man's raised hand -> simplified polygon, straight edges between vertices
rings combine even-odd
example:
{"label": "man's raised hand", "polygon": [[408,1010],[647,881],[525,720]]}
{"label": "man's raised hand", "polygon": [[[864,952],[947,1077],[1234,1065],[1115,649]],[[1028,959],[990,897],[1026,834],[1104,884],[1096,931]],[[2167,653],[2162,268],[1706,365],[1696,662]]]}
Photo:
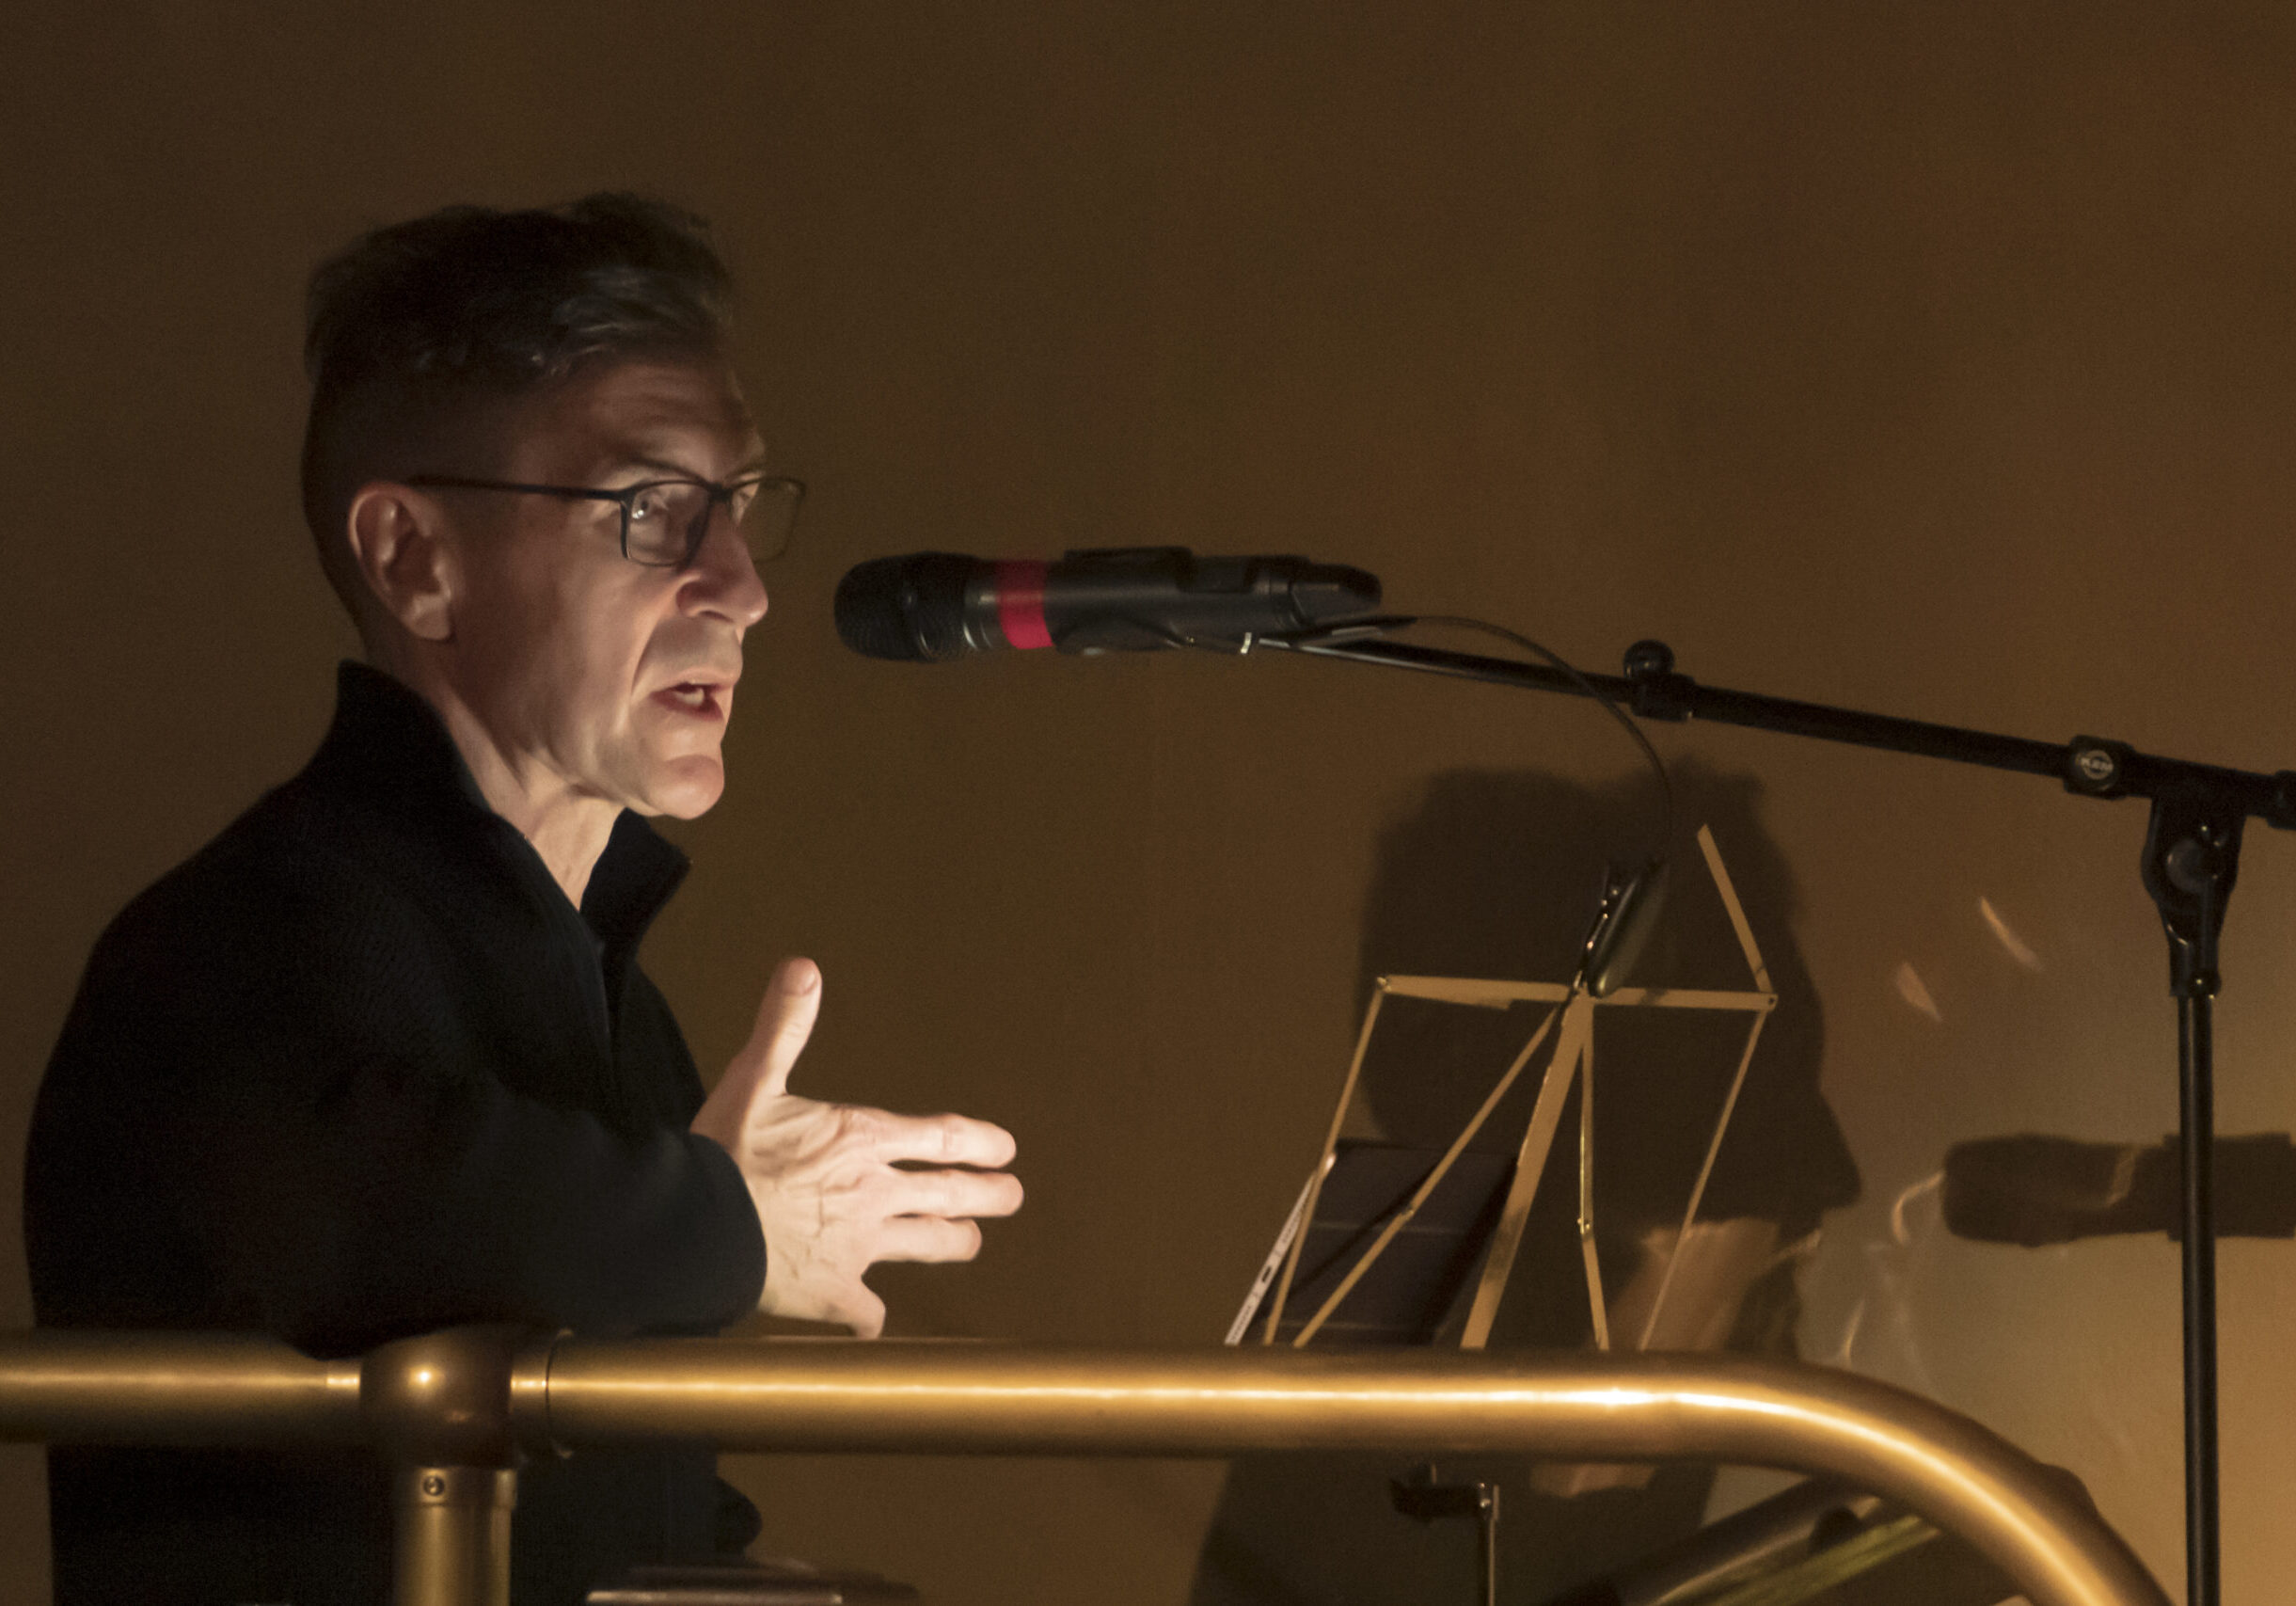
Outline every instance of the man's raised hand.
{"label": "man's raised hand", "polygon": [[[952,1115],[915,1119],[871,1108],[816,1102],[787,1092],[788,1078],[818,1014],[822,977],[810,960],[791,959],[777,968],[761,1004],[752,1036],[734,1058],[692,1123],[692,1131],[714,1139],[734,1157],[750,1189],[767,1241],[767,1276],[759,1308],[768,1313],[842,1324],[863,1338],[881,1332],[885,1307],[863,1280],[868,1267],[879,1261],[964,1261],[976,1255],[982,1240],[976,1218],[1009,1216],[1021,1204],[1021,1185],[1002,1169],[1015,1155],[1014,1138],[993,1124]],[[896,1163],[929,1164],[937,1169],[913,1170]]]}

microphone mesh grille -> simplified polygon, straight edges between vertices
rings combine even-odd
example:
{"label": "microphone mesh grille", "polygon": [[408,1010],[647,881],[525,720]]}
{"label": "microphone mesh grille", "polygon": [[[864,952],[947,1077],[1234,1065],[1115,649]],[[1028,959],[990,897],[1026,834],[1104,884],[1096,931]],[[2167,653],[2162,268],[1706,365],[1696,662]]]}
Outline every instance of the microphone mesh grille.
{"label": "microphone mesh grille", "polygon": [[833,610],[837,632],[844,644],[853,652],[877,659],[911,661],[924,659],[905,627],[899,602],[898,570],[903,559],[874,559],[853,567],[841,580],[834,594]]}
{"label": "microphone mesh grille", "polygon": [[961,622],[964,581],[974,561],[954,554],[925,552],[868,560],[853,567],[839,580],[832,604],[838,637],[848,649],[864,656],[898,661],[938,661],[966,651]]}

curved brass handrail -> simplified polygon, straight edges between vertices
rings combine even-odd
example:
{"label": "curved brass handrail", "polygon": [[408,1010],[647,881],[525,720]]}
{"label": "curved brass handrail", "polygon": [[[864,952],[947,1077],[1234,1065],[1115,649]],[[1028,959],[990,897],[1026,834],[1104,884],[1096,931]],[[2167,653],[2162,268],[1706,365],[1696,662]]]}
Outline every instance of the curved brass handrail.
{"label": "curved brass handrail", "polygon": [[[0,1438],[186,1443],[261,1442],[381,1434],[401,1447],[508,1444],[512,1437],[575,1449],[673,1437],[764,1451],[1198,1455],[1276,1450],[1390,1449],[1426,1454],[1512,1452],[1569,1460],[1704,1459],[1829,1473],[1894,1500],[1985,1550],[2038,1606],[2167,1606],[2167,1597],[2116,1534],[2038,1464],[1971,1420],[1900,1390],[1840,1372],[1732,1357],[1325,1352],[1256,1349],[1172,1352],[758,1340],[524,1341],[500,1332],[415,1341],[367,1360],[369,1410],[362,1420],[358,1366],[306,1360],[271,1341],[49,1333],[0,1336]],[[408,1594],[401,1599],[473,1600],[475,1594]]]}

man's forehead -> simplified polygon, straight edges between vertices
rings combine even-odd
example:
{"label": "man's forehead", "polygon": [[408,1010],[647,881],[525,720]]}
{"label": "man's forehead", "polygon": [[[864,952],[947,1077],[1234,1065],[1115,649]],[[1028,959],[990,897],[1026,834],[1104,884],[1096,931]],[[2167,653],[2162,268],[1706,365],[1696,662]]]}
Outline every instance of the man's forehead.
{"label": "man's forehead", "polygon": [[762,445],[731,367],[713,360],[632,359],[577,374],[515,411],[508,446],[524,472],[591,476],[630,467],[653,466],[716,478],[752,465],[762,456]]}

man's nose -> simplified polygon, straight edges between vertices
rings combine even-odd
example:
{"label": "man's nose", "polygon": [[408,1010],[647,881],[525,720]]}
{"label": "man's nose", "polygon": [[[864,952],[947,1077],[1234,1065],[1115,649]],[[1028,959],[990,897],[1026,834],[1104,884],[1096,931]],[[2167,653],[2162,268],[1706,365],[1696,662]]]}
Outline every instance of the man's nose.
{"label": "man's nose", "polygon": [[768,596],[753,557],[730,510],[720,503],[710,508],[704,537],[681,578],[680,600],[685,612],[720,615],[744,630],[758,622],[768,611]]}

